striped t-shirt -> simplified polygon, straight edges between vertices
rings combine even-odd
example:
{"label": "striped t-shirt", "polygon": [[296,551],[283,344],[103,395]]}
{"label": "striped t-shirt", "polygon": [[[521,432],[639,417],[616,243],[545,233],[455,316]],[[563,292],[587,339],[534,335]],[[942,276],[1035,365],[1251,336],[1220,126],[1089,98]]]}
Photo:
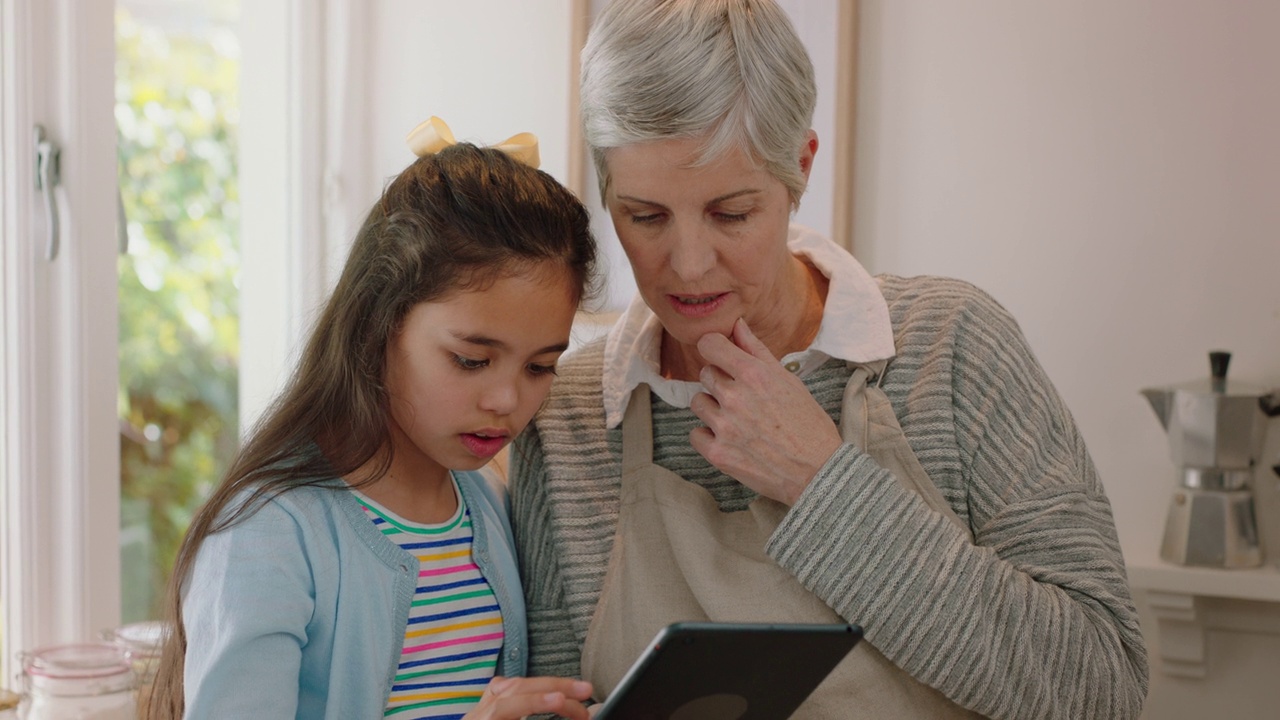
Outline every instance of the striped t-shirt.
{"label": "striped t-shirt", "polygon": [[385,536],[419,559],[418,585],[410,613],[399,664],[384,716],[398,720],[457,720],[474,708],[494,673],[504,637],[501,614],[494,593],[472,558],[472,520],[454,481],[459,508],[452,518],[439,525],[425,525],[404,520],[359,492],[355,493],[365,512]]}

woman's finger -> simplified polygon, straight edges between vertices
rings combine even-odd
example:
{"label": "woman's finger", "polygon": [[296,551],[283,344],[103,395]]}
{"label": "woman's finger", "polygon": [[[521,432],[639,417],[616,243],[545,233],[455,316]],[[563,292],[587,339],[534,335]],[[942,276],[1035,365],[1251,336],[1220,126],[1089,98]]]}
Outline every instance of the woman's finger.
{"label": "woman's finger", "polygon": [[777,359],[762,341],[758,339],[750,329],[745,319],[740,318],[734,323],[732,340],[736,346],[760,360],[772,363],[777,362]]}
{"label": "woman's finger", "polygon": [[714,395],[717,384],[719,371],[712,365],[708,364],[701,369],[699,373],[699,381],[708,394]]}
{"label": "woman's finger", "polygon": [[706,364],[718,367],[729,377],[736,377],[744,362],[756,362],[750,354],[736,345],[732,339],[717,333],[707,333],[697,340],[696,347]]}

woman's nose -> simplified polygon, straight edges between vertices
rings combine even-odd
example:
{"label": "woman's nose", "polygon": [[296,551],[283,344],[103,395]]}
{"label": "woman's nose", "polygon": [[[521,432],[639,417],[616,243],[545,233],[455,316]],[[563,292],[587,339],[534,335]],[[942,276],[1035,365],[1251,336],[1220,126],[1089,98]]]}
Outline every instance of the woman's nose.
{"label": "woman's nose", "polygon": [[683,281],[695,281],[707,274],[714,267],[716,260],[715,251],[703,228],[696,224],[691,227],[677,227],[669,261],[672,269]]}

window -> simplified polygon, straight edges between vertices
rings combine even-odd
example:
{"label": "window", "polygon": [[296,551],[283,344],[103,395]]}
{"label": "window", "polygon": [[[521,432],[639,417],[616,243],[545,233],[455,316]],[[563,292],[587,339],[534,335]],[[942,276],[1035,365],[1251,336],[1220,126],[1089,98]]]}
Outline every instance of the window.
{"label": "window", "polygon": [[[84,641],[124,621],[152,615],[172,548],[205,484],[218,481],[237,434],[279,389],[296,347],[343,259],[353,230],[385,178],[409,160],[403,134],[429,114],[445,115],[463,137],[491,143],[521,129],[539,133],[548,170],[567,166],[570,17],[583,12],[584,0],[537,3],[502,0],[501,23],[476,23],[472,5],[441,0],[315,3],[298,0],[118,0],[118,4],[61,0],[0,0],[0,293],[0,473],[0,676],[11,681],[15,653],[54,643]],[[52,262],[43,255],[44,202],[33,186],[32,128],[38,123],[62,146],[61,254]],[[439,50],[422,39],[428,35],[470,51],[474,62],[443,55],[446,66],[482,75],[401,73],[419,53]],[[213,89],[180,72],[195,59],[197,45],[212,51],[199,60],[216,69]],[[164,67],[133,71],[117,88],[118,70],[163,47]],[[197,400],[202,420],[176,424],[171,396]],[[157,345],[195,346],[195,360],[174,352],[148,354],[132,344],[140,336]],[[226,155],[181,127],[189,121],[230,141]],[[121,255],[116,222],[124,205],[129,252]],[[238,102],[214,94],[238,81]],[[216,186],[228,164],[235,184]],[[244,306],[236,335],[229,316]],[[474,42],[457,35],[459,26],[477,34]],[[453,12],[457,21],[444,23],[436,10]],[[234,61],[253,70],[240,75],[229,68]],[[240,227],[240,245],[224,242]],[[158,118],[165,133],[144,128]]]}
{"label": "window", "polygon": [[121,203],[127,222],[128,251],[119,260],[119,368],[122,622],[163,617],[161,602],[177,550],[193,513],[224,472],[235,451],[238,433],[239,299],[238,103],[239,87],[238,0],[119,0],[116,15],[116,97]]}

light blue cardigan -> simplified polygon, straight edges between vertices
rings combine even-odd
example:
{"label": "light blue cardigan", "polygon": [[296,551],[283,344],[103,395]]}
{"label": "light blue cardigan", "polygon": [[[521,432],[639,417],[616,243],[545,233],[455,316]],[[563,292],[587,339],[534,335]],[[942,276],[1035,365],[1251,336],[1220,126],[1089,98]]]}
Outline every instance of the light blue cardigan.
{"label": "light blue cardigan", "polygon": [[[344,485],[304,488],[287,491],[229,529],[206,538],[199,551],[184,594],[183,613],[187,642],[185,665],[186,718],[228,720],[240,718],[354,720],[382,717],[400,655],[418,571],[416,558],[382,535]],[[478,472],[454,472],[462,497],[471,513],[474,536],[473,557],[493,589],[501,609],[505,638],[498,665],[499,675],[524,675],[527,665],[527,629],[504,487]]]}

